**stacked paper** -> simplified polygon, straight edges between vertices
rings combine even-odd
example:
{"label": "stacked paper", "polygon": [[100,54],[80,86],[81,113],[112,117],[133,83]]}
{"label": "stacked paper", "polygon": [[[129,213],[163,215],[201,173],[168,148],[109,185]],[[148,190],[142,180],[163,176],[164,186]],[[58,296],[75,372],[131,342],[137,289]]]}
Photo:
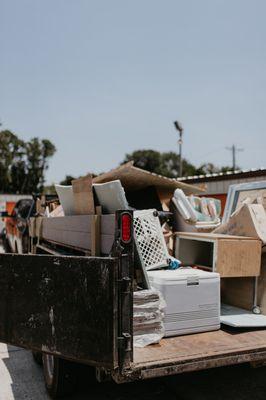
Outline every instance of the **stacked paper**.
{"label": "stacked paper", "polygon": [[134,343],[134,347],[144,347],[148,345],[153,343],[157,343],[161,340],[164,335],[165,331],[164,327],[163,322],[165,303],[162,297],[160,292],[154,289],[148,290],[142,290],[134,292],[133,313],[133,321]]}

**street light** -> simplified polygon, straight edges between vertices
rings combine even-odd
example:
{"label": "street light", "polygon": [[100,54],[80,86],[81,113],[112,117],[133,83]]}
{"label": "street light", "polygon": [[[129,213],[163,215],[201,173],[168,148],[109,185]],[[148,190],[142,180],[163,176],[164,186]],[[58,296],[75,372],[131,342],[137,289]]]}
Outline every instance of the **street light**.
{"label": "street light", "polygon": [[183,128],[180,122],[178,121],[174,121],[174,125],[176,129],[179,133],[179,138],[178,142],[179,148],[179,177],[182,177],[182,147],[183,141],[182,137],[183,133]]}

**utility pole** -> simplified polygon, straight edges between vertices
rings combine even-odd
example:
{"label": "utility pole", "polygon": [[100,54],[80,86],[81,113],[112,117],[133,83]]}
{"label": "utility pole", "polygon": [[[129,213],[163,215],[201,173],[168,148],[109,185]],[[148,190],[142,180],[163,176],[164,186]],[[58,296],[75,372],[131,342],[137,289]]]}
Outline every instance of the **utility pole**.
{"label": "utility pole", "polygon": [[176,121],[174,121],[174,125],[177,130],[179,133],[178,146],[179,144],[179,177],[182,177],[182,151],[183,137],[182,139],[183,133],[183,128],[180,122]]}
{"label": "utility pole", "polygon": [[244,151],[244,149],[242,148],[237,148],[236,145],[233,144],[231,147],[226,147],[226,149],[232,152],[232,168],[234,172],[236,168],[236,152]]}

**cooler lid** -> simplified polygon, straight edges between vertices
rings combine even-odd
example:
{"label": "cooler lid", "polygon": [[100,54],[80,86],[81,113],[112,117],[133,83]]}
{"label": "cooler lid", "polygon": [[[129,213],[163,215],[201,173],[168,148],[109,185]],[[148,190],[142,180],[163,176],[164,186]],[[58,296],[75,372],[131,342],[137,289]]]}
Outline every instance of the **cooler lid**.
{"label": "cooler lid", "polygon": [[168,281],[169,282],[186,280],[191,277],[196,277],[201,280],[206,279],[210,279],[219,278],[220,275],[217,273],[204,271],[199,269],[189,268],[179,268],[175,270],[161,270],[147,271],[148,276],[151,282],[164,283]]}

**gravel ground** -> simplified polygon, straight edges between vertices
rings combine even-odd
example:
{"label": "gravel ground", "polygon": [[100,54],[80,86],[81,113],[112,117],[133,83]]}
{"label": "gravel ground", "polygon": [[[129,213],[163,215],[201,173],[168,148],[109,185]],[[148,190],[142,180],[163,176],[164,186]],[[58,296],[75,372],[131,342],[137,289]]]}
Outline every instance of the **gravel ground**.
{"label": "gravel ground", "polygon": [[[253,369],[248,365],[232,367],[215,369],[196,373],[185,374],[178,376],[123,385],[107,384],[102,384],[92,390],[88,385],[85,377],[80,381],[76,393],[71,399],[84,400],[89,398],[92,400],[159,400],[163,399],[170,400],[174,399],[183,400],[265,400],[266,394],[266,368]],[[31,353],[25,350],[10,346],[0,344],[0,400],[48,400],[49,398],[46,393],[42,375],[42,368],[34,363]]]}

